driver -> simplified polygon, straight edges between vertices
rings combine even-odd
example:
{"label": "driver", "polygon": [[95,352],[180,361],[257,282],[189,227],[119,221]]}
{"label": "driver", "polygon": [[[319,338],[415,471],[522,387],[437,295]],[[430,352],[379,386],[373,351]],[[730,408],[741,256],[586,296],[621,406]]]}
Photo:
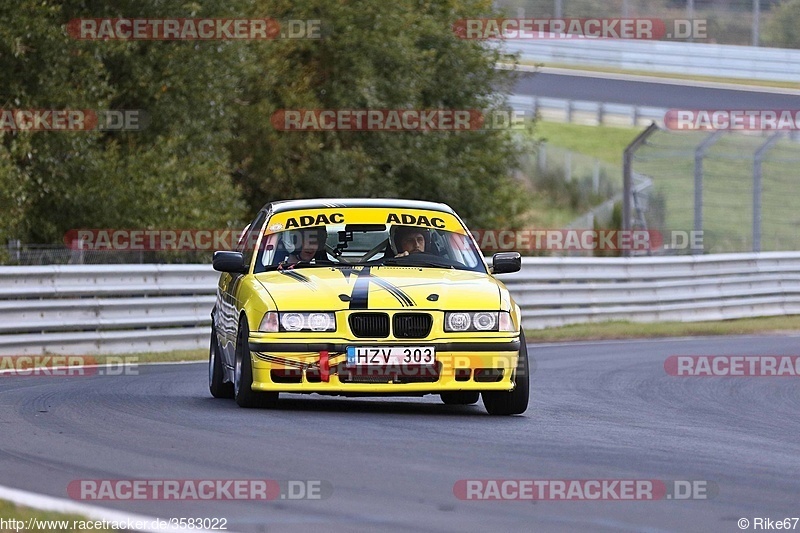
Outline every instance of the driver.
{"label": "driver", "polygon": [[394,257],[403,257],[415,253],[424,253],[426,250],[426,243],[425,230],[414,227],[408,227],[402,226],[397,228],[395,235],[395,241],[396,249],[400,252]]}
{"label": "driver", "polygon": [[326,241],[327,233],[325,227],[311,229],[306,229],[294,232],[289,236],[293,243],[294,250],[290,253],[285,261],[280,263],[278,268],[279,270],[284,268],[291,269],[295,267],[298,263],[309,263],[314,260],[318,251],[324,247]]}

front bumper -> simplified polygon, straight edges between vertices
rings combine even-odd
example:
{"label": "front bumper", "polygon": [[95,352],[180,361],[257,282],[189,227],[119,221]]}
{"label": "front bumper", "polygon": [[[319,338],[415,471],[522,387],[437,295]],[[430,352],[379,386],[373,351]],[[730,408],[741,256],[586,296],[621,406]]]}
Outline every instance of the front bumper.
{"label": "front bumper", "polygon": [[[520,348],[519,337],[503,339],[468,339],[413,342],[379,342],[338,340],[334,342],[273,342],[250,338],[250,347],[253,372],[253,390],[304,393],[411,394],[438,393],[452,391],[509,391],[514,389],[514,375]],[[391,369],[385,374],[374,368],[358,371],[346,365],[346,350],[348,345],[385,347],[390,346],[431,346],[436,349],[436,367],[408,367],[400,369]]]}

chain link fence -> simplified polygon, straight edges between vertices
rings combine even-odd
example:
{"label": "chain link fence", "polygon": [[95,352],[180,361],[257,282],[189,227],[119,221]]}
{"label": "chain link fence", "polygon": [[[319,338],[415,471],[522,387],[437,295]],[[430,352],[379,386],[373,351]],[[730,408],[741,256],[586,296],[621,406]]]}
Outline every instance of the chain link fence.
{"label": "chain link fence", "polygon": [[212,251],[130,251],[108,250],[79,250],[60,245],[24,244],[17,240],[10,240],[4,249],[0,249],[0,265],[17,265],[21,266],[42,265],[95,264],[183,264],[210,263],[212,258]]}
{"label": "chain link fence", "polygon": [[702,245],[694,249],[684,248],[685,253],[711,253],[777,251],[800,251],[800,197],[796,194],[800,188],[800,144],[787,133],[746,134],[739,132],[678,132],[658,129],[633,153],[632,168],[634,175],[645,176],[651,180],[650,186],[633,192],[631,227],[661,231],[663,235],[695,233],[702,236]]}

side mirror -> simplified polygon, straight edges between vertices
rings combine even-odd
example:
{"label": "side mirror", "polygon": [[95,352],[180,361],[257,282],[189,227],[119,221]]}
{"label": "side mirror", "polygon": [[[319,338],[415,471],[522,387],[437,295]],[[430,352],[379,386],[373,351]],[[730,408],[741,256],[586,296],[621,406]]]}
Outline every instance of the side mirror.
{"label": "side mirror", "polygon": [[521,268],[521,255],[517,252],[501,252],[493,255],[492,261],[493,265],[492,272],[494,274],[498,274],[518,272]]}
{"label": "side mirror", "polygon": [[249,265],[245,265],[243,256],[241,252],[231,251],[215,251],[213,257],[212,263],[214,270],[227,273],[240,274],[247,273],[249,269]]}

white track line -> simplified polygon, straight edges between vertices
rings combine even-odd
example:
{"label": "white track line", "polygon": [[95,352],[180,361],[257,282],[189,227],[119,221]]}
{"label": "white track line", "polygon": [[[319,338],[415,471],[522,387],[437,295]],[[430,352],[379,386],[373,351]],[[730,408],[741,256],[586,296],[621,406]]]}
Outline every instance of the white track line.
{"label": "white track line", "polygon": [[[34,493],[0,485],[0,499],[10,501],[19,505],[39,510],[80,515],[94,521],[116,522],[120,525],[125,524],[126,529],[128,524],[147,523],[147,527],[132,528],[135,530],[156,533],[162,533],[166,531],[179,532],[212,533],[207,530],[182,528],[173,526],[161,528],[156,524],[157,518],[134,514],[124,512]],[[164,521],[168,519],[159,519]]]}

